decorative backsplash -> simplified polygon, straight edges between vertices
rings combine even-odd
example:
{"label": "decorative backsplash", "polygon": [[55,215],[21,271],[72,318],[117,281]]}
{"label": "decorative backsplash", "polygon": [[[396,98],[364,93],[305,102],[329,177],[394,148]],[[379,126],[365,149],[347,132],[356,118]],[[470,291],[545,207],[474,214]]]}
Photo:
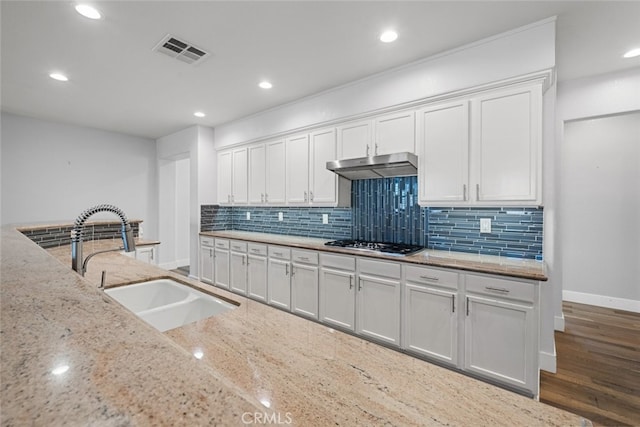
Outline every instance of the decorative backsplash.
{"label": "decorative backsplash", "polygon": [[[351,238],[352,230],[352,213],[350,208],[292,207],[222,207],[211,205],[202,205],[201,210],[201,231],[231,230],[237,230],[259,232],[331,239],[346,239]],[[328,224],[322,224],[322,214],[328,214]],[[284,214],[281,222],[278,217],[279,213]],[[248,211],[251,219],[246,219]]]}
{"label": "decorative backsplash", "polygon": [[427,210],[421,208],[418,203],[417,177],[399,177],[393,178],[352,181],[353,238],[363,240],[413,244],[422,246],[426,246]]}
{"label": "decorative backsplash", "polygon": [[[521,258],[542,260],[543,252],[543,208],[486,208],[478,207],[468,208],[458,207],[456,208],[428,208],[428,248],[433,249],[485,254]],[[492,220],[492,233],[480,233],[480,218],[488,218]]]}
{"label": "decorative backsplash", "polygon": [[[354,238],[368,240],[415,244],[433,249],[543,260],[543,208],[466,207],[444,208],[421,208],[418,204],[417,177],[397,177],[392,178],[352,181],[352,208],[288,207],[222,207],[211,205],[201,205],[201,231],[207,231],[231,229],[334,239]],[[480,233],[480,218],[492,218],[492,233]],[[322,213],[329,214],[329,224],[322,224]],[[283,212],[283,221],[278,220],[278,212]],[[246,219],[246,212],[250,212],[251,220]]]}
{"label": "decorative backsplash", "polygon": [[[73,223],[68,225],[61,225],[41,227],[20,230],[23,234],[43,248],[51,248],[71,244],[71,232],[74,227]],[[101,240],[108,239],[118,240],[121,239],[121,221],[114,221],[112,222],[89,222],[84,225],[83,237],[83,241]],[[139,226],[142,221],[130,221],[129,222],[135,238],[139,236]]]}

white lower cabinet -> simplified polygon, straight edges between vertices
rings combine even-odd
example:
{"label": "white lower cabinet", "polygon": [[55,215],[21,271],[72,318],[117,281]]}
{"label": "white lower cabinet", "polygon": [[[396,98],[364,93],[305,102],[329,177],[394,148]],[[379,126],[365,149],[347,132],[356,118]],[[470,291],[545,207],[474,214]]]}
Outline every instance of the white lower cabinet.
{"label": "white lower cabinet", "polygon": [[290,272],[291,268],[290,261],[290,249],[281,247],[269,246],[268,249],[269,254],[267,288],[268,286],[268,304],[276,306],[288,310],[291,308],[291,279]]}
{"label": "white lower cabinet", "polygon": [[247,260],[248,265],[247,274],[247,294],[250,298],[265,302],[267,301],[267,246],[262,244],[248,243]]}
{"label": "white lower cabinet", "polygon": [[465,356],[464,369],[468,371],[504,384],[527,390],[537,396],[539,385],[538,354],[538,314],[536,309],[538,300],[537,285],[532,283],[500,279],[486,276],[467,275],[467,293],[465,301]]}
{"label": "white lower cabinet", "polygon": [[247,295],[247,272],[248,268],[247,261],[247,246],[246,242],[230,241],[230,279],[229,284],[232,291],[243,295]]}
{"label": "white lower cabinet", "polygon": [[355,294],[356,262],[354,257],[320,253],[319,307],[319,314],[320,320],[324,323],[351,331],[355,331]]}
{"label": "white lower cabinet", "polygon": [[199,263],[199,277],[200,281],[211,284],[214,284],[214,238],[201,236],[200,240]]}
{"label": "white lower cabinet", "polygon": [[403,348],[410,351],[455,367],[458,363],[458,315],[457,311],[458,295],[458,273],[442,270],[404,265],[405,274],[403,331]]}
{"label": "white lower cabinet", "polygon": [[215,276],[214,284],[225,289],[229,289],[229,281],[230,275],[229,271],[230,265],[229,240],[223,239],[215,239],[214,260],[214,278]]}
{"label": "white lower cabinet", "polygon": [[318,253],[309,251],[293,250],[292,253],[291,278],[291,311],[297,314],[314,319],[318,319],[318,294],[319,278]]}
{"label": "white lower cabinet", "polygon": [[402,348],[408,352],[467,372],[475,376],[535,395],[539,393],[539,282],[478,273],[463,273],[456,270],[286,247],[247,242],[232,241],[200,236],[200,280],[220,286],[299,315],[318,320],[326,325],[354,333],[371,340]]}
{"label": "white lower cabinet", "polygon": [[142,261],[149,264],[157,264],[157,258],[156,253],[158,245],[146,245],[144,246],[140,246],[136,247],[135,252],[135,259]]}
{"label": "white lower cabinet", "polygon": [[356,308],[357,315],[356,330],[358,334],[398,346],[400,345],[400,311],[401,303],[400,264],[366,259],[358,259],[358,270]]}

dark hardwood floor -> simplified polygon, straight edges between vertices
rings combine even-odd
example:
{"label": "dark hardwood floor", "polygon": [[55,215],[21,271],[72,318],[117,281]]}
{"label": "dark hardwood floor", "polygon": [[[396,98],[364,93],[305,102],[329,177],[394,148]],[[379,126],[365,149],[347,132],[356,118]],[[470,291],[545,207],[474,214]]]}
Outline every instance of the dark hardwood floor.
{"label": "dark hardwood floor", "polygon": [[553,374],[541,371],[540,401],[573,412],[591,420],[595,426],[640,426],[640,314],[568,302],[564,302],[563,307],[565,318],[565,332],[555,332],[557,359],[557,373]]}

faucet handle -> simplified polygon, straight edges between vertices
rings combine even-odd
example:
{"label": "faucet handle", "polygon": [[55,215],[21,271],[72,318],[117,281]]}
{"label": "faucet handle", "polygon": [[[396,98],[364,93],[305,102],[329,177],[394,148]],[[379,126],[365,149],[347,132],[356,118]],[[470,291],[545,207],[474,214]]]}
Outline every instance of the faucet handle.
{"label": "faucet handle", "polygon": [[103,270],[102,273],[101,278],[101,282],[99,288],[99,289],[104,290],[106,279],[106,270]]}

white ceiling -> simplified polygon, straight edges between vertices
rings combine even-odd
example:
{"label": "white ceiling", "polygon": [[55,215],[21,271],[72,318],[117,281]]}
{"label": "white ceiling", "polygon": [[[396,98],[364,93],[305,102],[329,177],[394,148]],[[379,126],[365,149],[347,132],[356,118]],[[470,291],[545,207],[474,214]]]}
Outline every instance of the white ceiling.
{"label": "white ceiling", "polygon": [[[156,139],[194,124],[214,126],[288,102],[557,14],[557,68],[560,81],[640,66],[640,58],[622,59],[622,53],[640,45],[640,1],[470,1],[374,1],[281,1],[92,1],[104,16],[97,22],[82,17],[74,11],[74,1],[1,1],[1,102],[3,111]],[[211,56],[199,65],[188,65],[151,50],[168,32],[211,52]],[[378,41],[380,31],[394,27],[400,35],[396,43],[384,44]],[[56,82],[47,75],[57,69],[69,75],[69,83]],[[274,89],[262,90],[256,85],[262,78],[272,81]],[[192,114],[199,109],[208,115],[200,120]]]}

